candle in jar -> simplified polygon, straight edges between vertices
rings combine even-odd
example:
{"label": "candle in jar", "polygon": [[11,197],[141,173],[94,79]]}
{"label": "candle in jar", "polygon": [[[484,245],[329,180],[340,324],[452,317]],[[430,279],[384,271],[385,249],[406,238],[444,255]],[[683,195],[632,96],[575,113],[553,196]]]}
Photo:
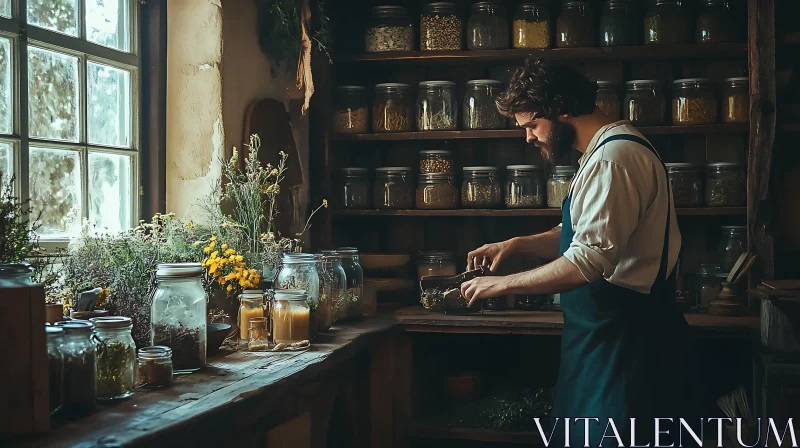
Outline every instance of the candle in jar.
{"label": "candle in jar", "polygon": [[310,309],[303,303],[297,303],[297,301],[283,300],[275,300],[272,311],[273,339],[275,343],[293,343],[303,341],[309,339],[309,327]]}
{"label": "candle in jar", "polygon": [[240,339],[244,340],[248,339],[250,323],[250,319],[258,317],[264,317],[264,309],[260,306],[255,308],[243,307],[240,308],[240,314],[239,318],[240,326]]}

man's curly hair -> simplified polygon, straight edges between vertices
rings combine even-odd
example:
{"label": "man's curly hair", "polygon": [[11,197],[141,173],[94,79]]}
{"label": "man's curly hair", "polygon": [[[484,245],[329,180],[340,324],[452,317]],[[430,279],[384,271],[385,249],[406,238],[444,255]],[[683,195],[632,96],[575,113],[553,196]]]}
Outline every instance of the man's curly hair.
{"label": "man's curly hair", "polygon": [[500,94],[496,100],[496,104],[500,113],[507,117],[514,118],[514,113],[531,113],[537,118],[554,119],[557,115],[566,114],[574,116],[590,114],[594,111],[597,91],[597,86],[595,82],[588,79],[573,67],[556,62],[539,59],[528,59],[522,67],[516,70],[510,81],[508,89]]}

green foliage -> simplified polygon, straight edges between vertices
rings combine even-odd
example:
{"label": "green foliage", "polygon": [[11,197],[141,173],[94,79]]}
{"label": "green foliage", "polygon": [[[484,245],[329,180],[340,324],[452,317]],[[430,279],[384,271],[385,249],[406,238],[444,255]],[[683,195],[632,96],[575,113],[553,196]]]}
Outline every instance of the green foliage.
{"label": "green foliage", "polygon": [[16,178],[12,176],[8,182],[4,182],[3,173],[0,173],[0,262],[7,263],[17,263],[23,261],[34,247],[37,241],[35,231],[39,226],[37,218],[31,223],[29,219],[31,210],[29,201],[20,201],[14,194],[13,187]]}
{"label": "green foliage", "polygon": [[549,419],[552,415],[552,407],[554,399],[554,390],[549,388],[541,388],[537,389],[525,388],[520,389],[513,386],[502,387],[485,397],[456,410],[450,417],[450,425],[461,427],[483,428],[498,429],[512,431],[530,431],[535,429],[535,423],[534,418]]}
{"label": "green foliage", "polygon": [[[277,66],[285,63],[285,70],[289,71],[296,66],[301,50],[301,38],[302,34],[301,21],[301,9],[299,0],[261,0],[259,11],[259,41],[262,51],[268,56],[274,58]],[[322,52],[326,54],[331,64],[332,60],[327,48],[330,43],[329,19],[325,13],[323,0],[310,0],[311,12],[311,21],[308,33],[312,43]],[[278,73],[272,67],[271,72],[273,78]]]}

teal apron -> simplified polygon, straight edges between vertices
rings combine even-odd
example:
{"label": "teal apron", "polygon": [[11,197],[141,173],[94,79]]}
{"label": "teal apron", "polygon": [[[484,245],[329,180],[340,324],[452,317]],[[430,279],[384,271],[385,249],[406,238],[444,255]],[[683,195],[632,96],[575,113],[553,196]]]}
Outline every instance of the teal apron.
{"label": "teal apron", "polygon": [[[659,272],[649,295],[611,284],[603,278],[561,295],[564,323],[561,352],[561,360],[553,416],[560,417],[551,446],[564,446],[564,418],[570,418],[570,446],[584,447],[584,420],[575,423],[574,418],[598,418],[589,422],[589,446],[618,446],[615,438],[603,438],[604,432],[611,437],[614,433],[611,428],[606,432],[608,419],[613,419],[619,434],[626,445],[630,443],[630,417],[636,417],[636,443],[643,445],[653,439],[653,417],[675,417],[683,415],[680,408],[684,402],[685,380],[684,367],[688,328],[687,322],[675,305],[675,275],[667,272],[671,208],[668,209],[664,240],[652,242],[663,246]],[[570,213],[571,191],[562,205],[562,226],[560,244],[560,255],[568,249],[574,235]],[[640,144],[658,156],[650,143],[638,136],[623,134],[606,138],[598,147],[615,140],[626,140]],[[662,436],[660,446],[669,445],[670,439]],[[596,149],[583,165],[587,165],[592,156],[600,151]],[[662,424],[660,430],[671,429]]]}

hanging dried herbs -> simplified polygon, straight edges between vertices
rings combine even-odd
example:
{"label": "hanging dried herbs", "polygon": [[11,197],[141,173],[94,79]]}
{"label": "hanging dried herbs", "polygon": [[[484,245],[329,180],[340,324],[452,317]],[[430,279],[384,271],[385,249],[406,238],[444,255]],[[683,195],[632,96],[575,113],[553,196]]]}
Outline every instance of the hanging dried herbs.
{"label": "hanging dried herbs", "polygon": [[[259,12],[259,41],[261,49],[265,54],[275,59],[276,68],[285,63],[285,68],[288,72],[296,62],[301,52],[302,33],[301,18],[301,2],[296,0],[262,0]],[[311,11],[310,30],[308,30],[308,36],[313,44],[328,57],[330,64],[332,60],[327,48],[330,43],[331,37],[329,27],[329,19],[324,10],[324,2],[320,0],[311,0],[310,5]],[[273,77],[278,74],[274,67],[271,72]]]}

